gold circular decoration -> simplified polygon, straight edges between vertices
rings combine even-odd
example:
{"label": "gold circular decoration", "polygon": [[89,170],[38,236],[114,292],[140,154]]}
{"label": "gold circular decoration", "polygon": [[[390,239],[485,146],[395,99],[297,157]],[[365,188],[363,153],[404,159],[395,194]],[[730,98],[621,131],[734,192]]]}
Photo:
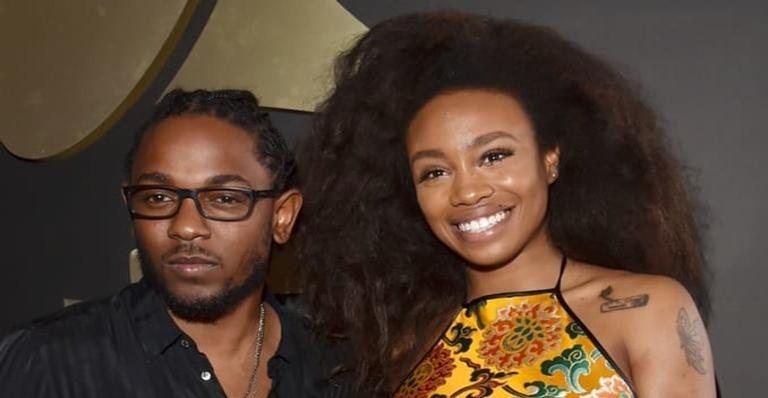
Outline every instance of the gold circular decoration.
{"label": "gold circular decoration", "polygon": [[3,54],[0,63],[0,113],[4,126],[0,131],[0,141],[10,152],[22,158],[37,160],[67,155],[85,147],[114,125],[135,103],[148,86],[153,81],[185,30],[199,2],[180,0],[146,1],[49,1],[45,0],[11,1],[0,0],[0,48]]}

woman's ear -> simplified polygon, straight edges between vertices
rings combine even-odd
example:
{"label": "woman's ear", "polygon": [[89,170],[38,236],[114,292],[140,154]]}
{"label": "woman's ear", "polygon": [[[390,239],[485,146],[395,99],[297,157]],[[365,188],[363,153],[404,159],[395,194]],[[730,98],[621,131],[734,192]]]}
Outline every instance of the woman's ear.
{"label": "woman's ear", "polygon": [[560,153],[559,146],[556,147],[546,152],[544,156],[545,165],[546,169],[547,177],[549,184],[553,183],[557,179],[559,175],[559,163]]}

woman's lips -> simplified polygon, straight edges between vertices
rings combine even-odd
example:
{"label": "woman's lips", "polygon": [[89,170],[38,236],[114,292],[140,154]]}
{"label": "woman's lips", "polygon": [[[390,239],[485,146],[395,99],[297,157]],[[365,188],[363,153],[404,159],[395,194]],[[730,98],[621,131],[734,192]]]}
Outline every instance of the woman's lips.
{"label": "woman's lips", "polygon": [[455,230],[460,238],[465,241],[472,242],[479,242],[495,235],[508,221],[511,214],[512,208],[508,208],[486,215],[477,217],[455,224]]}
{"label": "woman's lips", "polygon": [[479,233],[490,229],[504,220],[509,215],[509,210],[504,209],[487,216],[482,216],[463,222],[457,224],[457,228],[464,233]]}

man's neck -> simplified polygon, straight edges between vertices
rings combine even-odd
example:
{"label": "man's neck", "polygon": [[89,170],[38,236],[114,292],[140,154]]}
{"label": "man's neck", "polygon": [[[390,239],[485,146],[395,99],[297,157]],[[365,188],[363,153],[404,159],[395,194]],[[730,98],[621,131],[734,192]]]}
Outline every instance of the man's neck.
{"label": "man's neck", "polygon": [[231,311],[213,322],[193,322],[178,317],[170,311],[171,318],[181,330],[192,338],[201,352],[236,353],[251,346],[258,327],[260,313],[259,308],[262,301],[263,286],[258,288],[250,295],[244,299]]}
{"label": "man's neck", "polygon": [[[248,386],[251,380],[256,380],[253,392],[255,397],[266,397],[271,387],[272,382],[268,374],[266,364],[276,353],[281,340],[282,327],[280,319],[274,308],[265,303],[264,339],[258,339],[258,335],[260,312],[259,307],[262,303],[262,286],[236,306],[230,313],[211,323],[191,322],[178,318],[171,313],[172,318],[179,328],[193,339],[199,351],[205,354],[213,367],[215,374],[227,396],[244,396],[248,391]],[[257,368],[255,360],[257,351],[259,359]]]}

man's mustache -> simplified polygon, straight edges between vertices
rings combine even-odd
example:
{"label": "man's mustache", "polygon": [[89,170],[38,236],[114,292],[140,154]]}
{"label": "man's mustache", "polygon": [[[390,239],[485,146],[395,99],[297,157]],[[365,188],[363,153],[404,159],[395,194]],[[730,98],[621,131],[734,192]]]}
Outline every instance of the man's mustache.
{"label": "man's mustache", "polygon": [[221,262],[221,257],[214,253],[204,248],[192,243],[183,243],[176,246],[162,255],[160,259],[164,262],[167,262],[171,259],[181,257],[203,257],[212,259]]}

